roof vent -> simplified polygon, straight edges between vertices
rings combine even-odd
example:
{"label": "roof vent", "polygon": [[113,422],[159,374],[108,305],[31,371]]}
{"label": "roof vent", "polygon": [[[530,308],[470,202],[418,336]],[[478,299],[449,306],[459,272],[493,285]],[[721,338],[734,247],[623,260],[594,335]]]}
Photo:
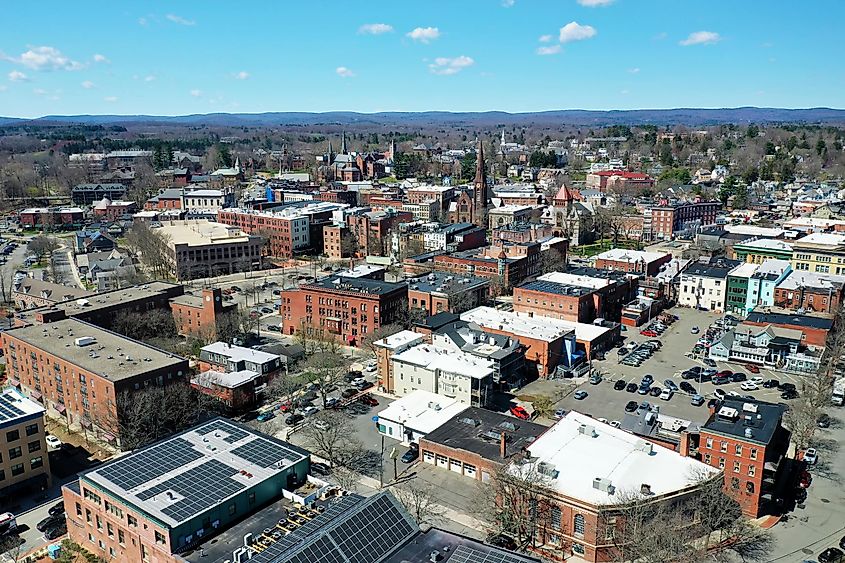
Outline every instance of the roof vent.
{"label": "roof vent", "polygon": [[750,438],[749,439],[753,437],[753,432],[751,428],[745,428],[744,434],[746,438]]}
{"label": "roof vent", "polygon": [[540,474],[553,479],[557,478],[559,474],[554,465],[542,461],[537,463],[537,469]]}
{"label": "roof vent", "polygon": [[598,435],[596,431],[594,426],[585,424],[581,424],[579,427],[579,434],[586,435],[592,437],[597,437]]}
{"label": "roof vent", "polygon": [[593,478],[593,488],[612,495],[615,490],[610,479],[599,477]]}
{"label": "roof vent", "polygon": [[651,485],[649,484],[644,483],[642,484],[641,485],[640,492],[642,495],[646,495],[648,496],[652,495]]}

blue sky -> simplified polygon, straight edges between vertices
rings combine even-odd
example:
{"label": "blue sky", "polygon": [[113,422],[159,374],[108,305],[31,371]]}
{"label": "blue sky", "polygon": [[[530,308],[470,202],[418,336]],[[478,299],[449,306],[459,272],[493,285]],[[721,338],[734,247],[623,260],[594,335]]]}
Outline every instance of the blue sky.
{"label": "blue sky", "polygon": [[5,23],[0,38],[0,115],[30,117],[52,114],[103,113],[180,115],[185,113],[348,110],[355,111],[533,111],[553,109],[606,109],[761,106],[784,107],[845,106],[845,56],[840,26],[845,14],[843,0],[609,0],[404,0],[357,2],[113,2],[10,2],[3,9]]}

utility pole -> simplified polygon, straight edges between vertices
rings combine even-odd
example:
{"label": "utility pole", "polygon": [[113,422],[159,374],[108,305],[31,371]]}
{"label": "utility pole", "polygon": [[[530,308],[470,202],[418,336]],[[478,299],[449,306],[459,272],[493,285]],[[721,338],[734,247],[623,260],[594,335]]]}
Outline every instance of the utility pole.
{"label": "utility pole", "polygon": [[379,484],[379,489],[382,489],[383,487],[384,459],[383,461],[384,453],[384,437],[382,434],[381,439],[380,461]]}

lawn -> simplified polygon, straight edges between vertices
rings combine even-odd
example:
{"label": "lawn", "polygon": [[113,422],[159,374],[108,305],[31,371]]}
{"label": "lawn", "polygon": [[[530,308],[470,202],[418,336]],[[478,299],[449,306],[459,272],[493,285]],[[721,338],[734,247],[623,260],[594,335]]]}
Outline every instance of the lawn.
{"label": "lawn", "polygon": [[603,240],[592,244],[579,246],[570,248],[570,253],[576,255],[583,257],[590,257],[608,250],[612,248],[621,248],[642,250],[642,243],[637,240],[620,239],[618,244],[614,244],[613,240],[609,239],[603,239]]}

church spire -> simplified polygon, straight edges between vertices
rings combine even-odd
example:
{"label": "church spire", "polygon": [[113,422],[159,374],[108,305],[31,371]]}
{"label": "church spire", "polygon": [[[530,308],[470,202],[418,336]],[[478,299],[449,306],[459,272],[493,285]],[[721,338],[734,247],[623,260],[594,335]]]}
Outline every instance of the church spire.
{"label": "church spire", "polygon": [[486,169],[483,150],[483,144],[480,139],[478,143],[476,163],[476,173],[474,182],[473,205],[472,213],[473,215],[472,222],[477,225],[485,229],[488,227],[487,222],[487,213],[490,201],[488,194],[488,190],[486,176]]}
{"label": "church spire", "polygon": [[342,132],[341,147],[341,154],[347,154],[347,146],[345,134],[345,131]]}
{"label": "church spire", "polygon": [[483,150],[483,143],[479,140],[478,142],[476,164],[476,171],[474,183],[477,190],[480,185],[484,187],[486,193],[486,175]]}

